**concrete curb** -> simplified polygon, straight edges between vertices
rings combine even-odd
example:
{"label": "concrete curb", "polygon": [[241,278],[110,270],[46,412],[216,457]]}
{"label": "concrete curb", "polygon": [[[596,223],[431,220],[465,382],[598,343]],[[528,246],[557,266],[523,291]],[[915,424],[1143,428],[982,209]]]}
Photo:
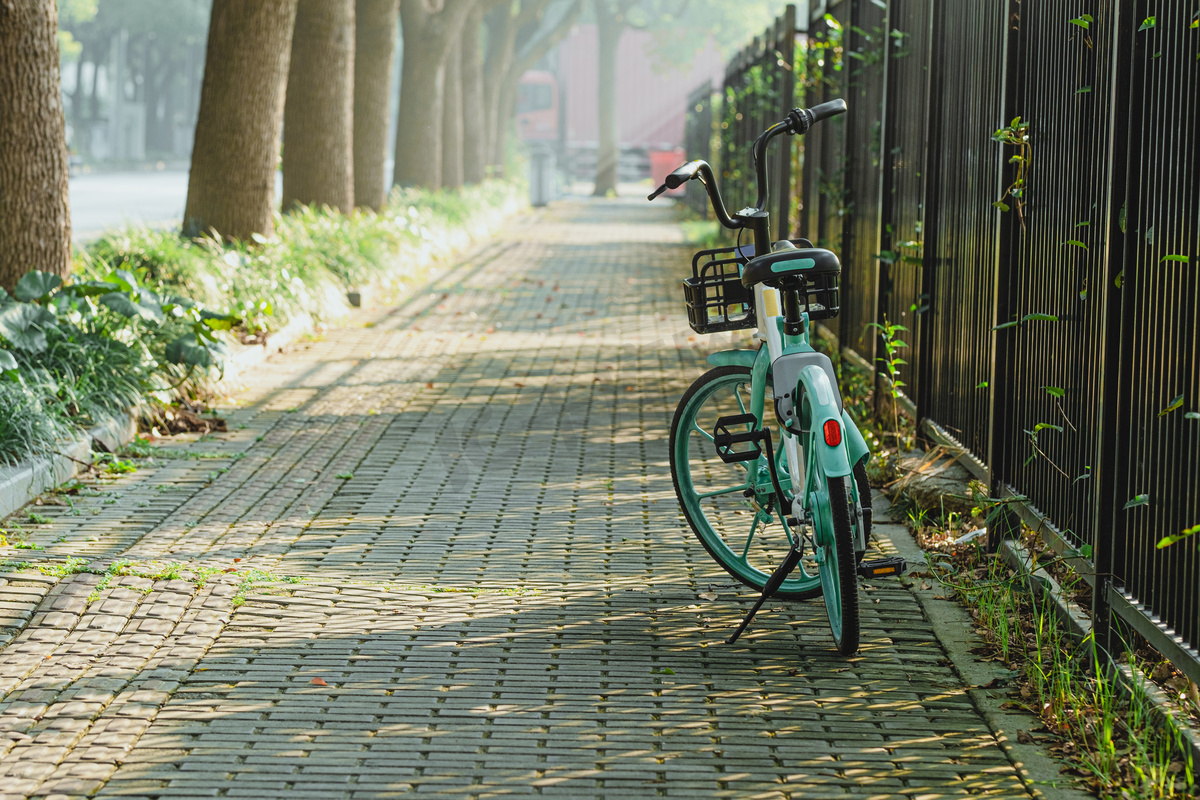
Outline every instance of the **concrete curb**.
{"label": "concrete curb", "polygon": [[49,489],[56,487],[76,475],[83,463],[90,463],[93,450],[115,452],[136,434],[136,419],[130,414],[122,418],[114,417],[99,423],[78,439],[59,444],[60,450],[51,456],[31,459],[11,467],[0,468],[0,518],[6,517]]}
{"label": "concrete curb", "polygon": [[[1058,581],[1044,569],[1037,566],[1034,555],[1018,540],[1004,540],[998,549],[1003,558],[1022,578],[1039,601],[1048,603],[1061,624],[1066,626],[1068,634],[1077,642],[1084,642],[1092,634],[1092,623],[1088,614],[1065,596]],[[1143,694],[1150,702],[1151,712],[1157,725],[1169,727],[1179,733],[1185,747],[1190,750],[1194,762],[1200,763],[1200,740],[1188,724],[1177,721],[1170,709],[1170,701],[1159,687],[1139,672],[1135,672],[1128,664],[1117,664],[1114,675],[1118,690],[1128,698],[1137,693]]]}
{"label": "concrete curb", "polygon": [[[1006,684],[1014,673],[998,664],[978,660],[971,651],[982,642],[967,611],[957,600],[945,596],[942,587],[931,581],[930,588],[922,588],[921,581],[914,581],[908,586],[929,619],[940,644],[966,689],[966,693],[1017,770],[1025,787],[1033,797],[1045,800],[1093,800],[1092,794],[1076,787],[1070,777],[1061,773],[1061,763],[1046,753],[1043,746],[1036,741],[1026,742],[1019,741],[1019,734],[1041,727],[1040,719],[1028,713],[1003,707],[1010,699]],[[907,560],[912,571],[927,570],[926,555],[903,524],[886,523],[891,503],[884,495],[876,493],[873,503],[874,519],[878,521],[873,530],[892,542],[898,554]]]}

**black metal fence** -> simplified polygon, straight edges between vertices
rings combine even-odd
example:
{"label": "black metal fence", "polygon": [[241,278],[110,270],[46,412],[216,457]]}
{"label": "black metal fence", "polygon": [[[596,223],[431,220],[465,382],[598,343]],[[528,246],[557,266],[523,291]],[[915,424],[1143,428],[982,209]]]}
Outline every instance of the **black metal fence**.
{"label": "black metal fence", "polygon": [[[792,108],[795,84],[793,70],[796,48],[796,10],[789,4],[785,11],[763,35],[756,38],[730,61],[725,72],[719,115],[709,106],[707,112],[715,121],[720,147],[715,159],[704,141],[705,112],[698,109],[705,86],[700,87],[689,99],[689,109],[697,108],[695,115],[690,117],[686,136],[689,159],[700,158],[713,162],[721,178],[722,192],[731,208],[736,209],[754,203],[756,191],[748,144],[764,129],[779,119],[780,112]],[[791,231],[788,222],[792,200],[792,168],[795,152],[786,142],[773,148],[768,157],[768,174],[773,194],[769,208],[777,231],[782,235]],[[696,208],[707,201],[696,199]]]}
{"label": "black metal fence", "polygon": [[[690,93],[687,102],[685,134],[685,149],[689,160],[699,159],[713,163],[713,140],[716,132],[714,114],[714,88],[711,81],[707,81]],[[703,218],[707,219],[711,213],[708,198],[703,186],[690,180],[685,186],[684,202]]]}
{"label": "black metal fence", "polygon": [[[1096,630],[1103,642],[1116,618],[1134,627],[1195,680],[1200,680],[1200,534],[1160,548],[1159,542],[1200,525],[1200,33],[1192,4],[1162,0],[1011,0],[984,3],[938,0],[833,0],[808,25],[807,43],[795,63],[801,105],[843,95],[852,112],[805,137],[797,186],[798,233],[839,250],[843,258],[843,309],[838,332],[842,346],[871,361],[880,348],[867,323],[886,319],[908,327],[904,391],[929,432],[954,439],[974,456],[995,497],[1017,498],[1016,509],[1093,581]],[[744,148],[749,134],[723,132],[725,148]],[[780,102],[767,117],[779,118],[788,104]]]}

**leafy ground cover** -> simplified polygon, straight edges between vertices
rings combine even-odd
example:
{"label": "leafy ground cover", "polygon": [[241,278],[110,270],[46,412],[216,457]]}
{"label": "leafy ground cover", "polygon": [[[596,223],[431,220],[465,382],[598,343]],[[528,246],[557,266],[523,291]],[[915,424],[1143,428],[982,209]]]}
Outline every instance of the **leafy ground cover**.
{"label": "leafy ground cover", "polygon": [[493,181],[455,191],[396,190],[381,213],[356,211],[348,215],[326,209],[305,208],[276,218],[275,235],[244,242],[223,243],[219,238],[183,239],[177,232],[135,227],[109,233],[77,255],[69,280],[34,270],[22,277],[12,296],[0,289],[0,420],[0,464],[10,464],[35,454],[50,454],[58,442],[105,417],[134,409],[147,418],[198,418],[195,400],[219,373],[230,341],[259,342],[291,321],[330,322],[350,312],[348,292],[361,289],[400,293],[417,282],[430,264],[487,234],[523,203],[525,188],[516,181]]}
{"label": "leafy ground cover", "polygon": [[[1121,691],[1109,663],[1090,636],[1081,642],[1072,638],[1058,621],[1048,601],[1034,593],[1029,582],[996,553],[988,552],[980,535],[997,506],[980,483],[967,487],[977,506],[968,514],[918,507],[904,493],[896,462],[915,444],[916,432],[911,419],[896,410],[894,394],[887,380],[880,378],[880,401],[873,416],[860,411],[875,408],[875,386],[870,375],[841,358],[829,338],[818,342],[835,361],[848,408],[856,409],[874,455],[867,468],[873,484],[893,496],[893,513],[902,518],[927,554],[928,571],[910,573],[910,578],[937,583],[968,610],[985,644],[976,657],[997,661],[1013,671],[1009,707],[1026,709],[1041,722],[1018,735],[1044,744],[1064,762],[1066,772],[1097,796],[1107,798],[1168,798],[1196,796],[1198,770],[1178,729],[1158,722],[1149,693],[1136,687],[1155,683],[1169,697],[1177,726],[1200,722],[1200,690],[1140,637],[1130,631],[1124,652],[1115,654],[1115,664],[1129,668],[1136,679],[1133,693]],[[1036,531],[1025,528],[1020,541],[1041,568],[1050,572],[1062,587],[1063,595],[1083,611],[1090,608],[1090,587],[1064,560],[1048,549]],[[884,376],[890,371],[887,359],[882,359]]]}

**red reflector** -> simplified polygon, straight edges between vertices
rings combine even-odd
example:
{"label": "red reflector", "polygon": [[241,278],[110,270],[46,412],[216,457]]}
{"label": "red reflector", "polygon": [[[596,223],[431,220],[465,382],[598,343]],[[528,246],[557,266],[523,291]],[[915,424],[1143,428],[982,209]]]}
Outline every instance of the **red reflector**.
{"label": "red reflector", "polygon": [[824,423],[823,429],[824,433],[824,437],[826,444],[832,447],[840,444],[842,440],[841,428],[837,420],[831,419]]}

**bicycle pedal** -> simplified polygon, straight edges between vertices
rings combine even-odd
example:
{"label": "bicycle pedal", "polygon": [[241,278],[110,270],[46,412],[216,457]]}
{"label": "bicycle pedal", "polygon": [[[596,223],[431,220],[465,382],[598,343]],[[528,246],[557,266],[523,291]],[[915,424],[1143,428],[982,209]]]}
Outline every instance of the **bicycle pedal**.
{"label": "bicycle pedal", "polygon": [[[754,460],[760,457],[762,453],[761,442],[766,438],[763,431],[754,429],[758,424],[758,419],[752,414],[743,414],[722,417],[717,420],[713,433],[714,443],[718,456],[726,463],[733,463]],[[735,431],[730,428],[750,425],[752,430]],[[750,445],[752,449],[734,449],[738,445]]]}
{"label": "bicycle pedal", "polygon": [[900,557],[889,557],[868,561],[864,560],[858,564],[858,575],[863,578],[873,578],[899,576],[907,571],[907,561]]}

